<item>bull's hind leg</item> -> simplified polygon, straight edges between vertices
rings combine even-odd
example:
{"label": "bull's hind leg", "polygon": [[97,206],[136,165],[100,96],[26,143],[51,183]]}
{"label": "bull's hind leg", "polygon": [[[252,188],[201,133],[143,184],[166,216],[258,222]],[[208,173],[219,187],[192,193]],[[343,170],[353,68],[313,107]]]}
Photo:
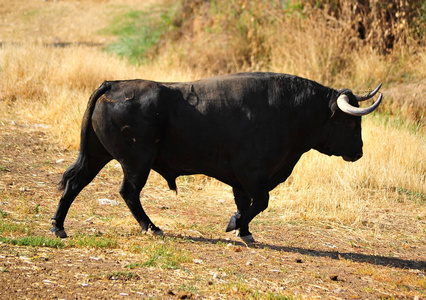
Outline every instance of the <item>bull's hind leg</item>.
{"label": "bull's hind leg", "polygon": [[105,157],[98,158],[83,162],[79,159],[76,163],[69,167],[64,174],[63,178],[65,186],[64,192],[60,200],[55,214],[51,220],[53,226],[50,230],[51,233],[62,238],[68,237],[64,229],[64,221],[70,207],[74,200],[84,187],[88,185],[105,165],[112,159],[108,156]]}
{"label": "bull's hind leg", "polygon": [[137,221],[140,224],[142,232],[146,232],[150,230],[157,235],[162,235],[163,233],[160,228],[154,225],[143,209],[140,200],[140,194],[146,182],[152,165],[152,160],[143,164],[136,168],[133,164],[127,163],[122,163],[124,177],[120,192],[121,195]]}

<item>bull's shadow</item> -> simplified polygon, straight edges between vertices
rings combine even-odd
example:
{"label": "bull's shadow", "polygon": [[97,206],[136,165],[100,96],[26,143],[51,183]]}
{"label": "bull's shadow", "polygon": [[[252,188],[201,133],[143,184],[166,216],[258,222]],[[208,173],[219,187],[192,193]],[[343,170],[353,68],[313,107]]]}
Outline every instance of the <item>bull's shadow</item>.
{"label": "bull's shadow", "polygon": [[[257,243],[248,246],[250,247],[264,249],[269,249],[281,252],[286,252],[297,253],[317,257],[327,257],[338,260],[343,259],[349,260],[355,262],[363,262],[371,264],[404,269],[414,269],[426,272],[426,261],[422,261],[406,260],[393,257],[346,252],[318,250],[298,247],[291,247],[272,245],[265,243]],[[205,238],[205,237],[178,236],[170,235],[172,237],[177,237],[198,242],[210,244],[217,244],[218,242],[225,243],[230,243],[230,240]],[[247,245],[239,241],[231,241],[237,245],[246,247]]]}

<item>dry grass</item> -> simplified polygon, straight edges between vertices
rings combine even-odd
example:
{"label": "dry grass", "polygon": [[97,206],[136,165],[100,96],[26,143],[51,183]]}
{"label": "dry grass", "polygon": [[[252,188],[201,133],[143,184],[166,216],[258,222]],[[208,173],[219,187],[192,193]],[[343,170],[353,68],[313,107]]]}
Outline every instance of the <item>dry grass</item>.
{"label": "dry grass", "polygon": [[[319,10],[313,5],[306,5],[308,1],[301,1],[304,6],[296,1],[287,2],[234,0],[230,1],[202,1],[190,0],[184,2],[177,10],[174,21],[180,30],[170,32],[171,38],[165,41],[168,48],[161,44],[158,51],[177,65],[187,66],[205,74],[213,74],[252,70],[267,70],[294,74],[313,79],[326,85],[345,86],[355,86],[362,89],[366,89],[380,81],[387,83],[416,78],[424,78],[426,74],[426,66],[417,63],[425,59],[424,41],[414,39],[407,25],[397,27],[398,37],[392,45],[392,51],[384,55],[381,46],[376,46],[376,42],[381,45],[387,42],[379,41],[383,27],[372,16],[357,16],[373,26],[366,39],[361,39],[353,26],[359,22],[354,15],[357,8],[369,9],[352,1],[338,4],[323,4],[329,8],[342,6],[340,19],[327,13],[327,9]],[[405,22],[401,16],[396,22]],[[388,9],[387,4],[379,9]],[[374,8],[372,14],[379,14]]]}
{"label": "dry grass", "polygon": [[[81,120],[89,95],[105,80],[139,78],[163,80],[167,81],[176,78],[189,79],[189,75],[182,74],[181,71],[172,71],[157,65],[137,68],[128,64],[122,60],[105,53],[96,48],[77,46],[62,48],[46,47],[38,43],[34,44],[13,45],[7,44],[1,48],[0,64],[1,70],[0,79],[3,83],[0,92],[0,99],[4,100],[5,105],[14,116],[16,122],[44,123],[52,126],[57,135],[61,144],[67,147],[77,148],[79,144],[79,136]],[[9,113],[5,109],[2,113]]]}
{"label": "dry grass", "polygon": [[[426,148],[424,135],[411,134],[404,130],[382,125],[379,116],[365,118],[363,125],[364,156],[359,162],[351,164],[346,163],[339,158],[330,158],[315,152],[311,152],[305,155],[298,164],[288,182],[278,187],[273,193],[275,197],[279,198],[277,206],[285,210],[283,214],[286,221],[307,219],[322,222],[328,222],[357,227],[370,217],[368,210],[389,209],[397,202],[404,202],[409,206],[425,205],[426,197]],[[426,209],[420,214],[422,218],[426,215]]]}

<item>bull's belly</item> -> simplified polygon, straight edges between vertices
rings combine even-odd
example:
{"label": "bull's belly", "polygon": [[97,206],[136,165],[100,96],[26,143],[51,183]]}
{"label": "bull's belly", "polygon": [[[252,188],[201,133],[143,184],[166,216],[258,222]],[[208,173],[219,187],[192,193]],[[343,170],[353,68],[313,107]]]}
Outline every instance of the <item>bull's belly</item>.
{"label": "bull's belly", "polygon": [[188,154],[184,155],[177,152],[173,154],[171,153],[160,153],[154,163],[153,169],[162,175],[168,181],[183,175],[187,175],[202,174],[216,179],[224,183],[237,188],[239,184],[235,174],[231,166],[231,161],[224,157],[221,158],[203,155]]}

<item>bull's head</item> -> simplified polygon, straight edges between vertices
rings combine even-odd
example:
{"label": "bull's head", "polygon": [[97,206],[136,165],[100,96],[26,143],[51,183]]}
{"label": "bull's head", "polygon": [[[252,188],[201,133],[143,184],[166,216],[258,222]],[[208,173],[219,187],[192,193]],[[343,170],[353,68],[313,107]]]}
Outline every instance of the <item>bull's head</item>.
{"label": "bull's head", "polygon": [[327,123],[325,132],[326,136],[321,140],[320,144],[316,149],[324,154],[342,156],[344,160],[353,162],[361,158],[363,154],[362,148],[363,144],[361,136],[361,117],[372,112],[378,107],[383,97],[381,93],[376,102],[368,108],[359,108],[358,103],[372,98],[381,88],[381,83],[376,89],[363,96],[354,95],[349,89],[339,90],[337,98],[332,99],[330,107],[332,116]]}

